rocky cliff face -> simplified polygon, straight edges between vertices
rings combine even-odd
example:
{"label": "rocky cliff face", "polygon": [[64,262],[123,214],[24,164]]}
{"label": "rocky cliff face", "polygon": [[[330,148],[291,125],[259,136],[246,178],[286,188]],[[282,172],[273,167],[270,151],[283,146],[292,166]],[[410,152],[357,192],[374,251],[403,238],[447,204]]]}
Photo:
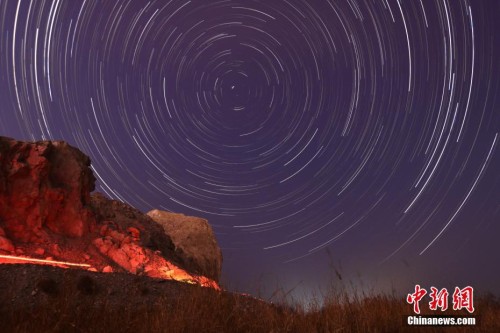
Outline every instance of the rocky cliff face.
{"label": "rocky cliff face", "polygon": [[187,267],[196,272],[203,273],[204,275],[217,281],[219,280],[222,266],[222,254],[217,242],[214,234],[207,220],[196,217],[186,216],[182,214],[171,213],[159,210],[152,210],[146,214],[163,227],[165,231],[171,238],[177,255],[183,259],[183,264]]}
{"label": "rocky cliff face", "polygon": [[39,242],[46,238],[46,231],[51,231],[69,237],[80,237],[88,233],[90,228],[95,222],[94,218],[89,208],[90,200],[90,192],[94,190],[94,177],[90,169],[90,159],[78,150],[62,142],[44,142],[26,143],[7,138],[0,137],[0,213],[1,223],[7,233],[13,240],[25,242]]}
{"label": "rocky cliff face", "polygon": [[[159,278],[178,280],[218,288],[217,283],[220,273],[220,264],[216,270],[194,264],[192,254],[197,251],[189,247],[198,247],[197,241],[184,245],[175,244],[165,228],[143,213],[123,203],[108,199],[100,194],[93,194],[95,179],[90,168],[90,159],[77,149],[63,142],[22,142],[0,136],[0,263],[18,262],[29,259],[77,263],[90,270],[107,272],[122,271]],[[221,254],[213,236],[205,233],[213,247],[203,249]],[[197,235],[200,244],[204,244],[203,235]],[[214,254],[206,252],[206,256],[210,257]]]}

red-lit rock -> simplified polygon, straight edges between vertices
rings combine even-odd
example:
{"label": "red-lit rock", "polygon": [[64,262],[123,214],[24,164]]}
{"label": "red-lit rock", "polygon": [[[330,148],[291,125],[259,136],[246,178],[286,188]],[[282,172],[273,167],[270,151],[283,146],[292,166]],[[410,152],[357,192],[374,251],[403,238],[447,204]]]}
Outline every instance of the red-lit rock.
{"label": "red-lit rock", "polygon": [[100,238],[97,238],[93,240],[93,243],[100,253],[107,255],[109,250],[113,247],[114,247],[114,243],[112,241],[109,237],[104,237]]}
{"label": "red-lit rock", "polygon": [[4,229],[9,238],[26,242],[40,242],[46,239],[47,230],[69,237],[79,237],[88,232],[91,225],[94,221],[93,215],[89,209],[90,193],[94,188],[95,179],[90,168],[90,159],[78,150],[63,142],[56,141],[52,142],[48,141],[30,143],[18,141],[0,136],[0,224]]}
{"label": "red-lit rock", "polygon": [[[104,241],[105,238],[111,239],[112,243],[117,245],[133,243],[152,252],[159,251],[160,255],[179,265],[182,265],[182,261],[176,253],[170,236],[165,233],[162,227],[148,216],[136,209],[128,205],[118,201],[107,199],[101,193],[96,193],[91,195],[92,206],[98,221],[104,221],[98,231],[104,240],[93,244],[99,248],[101,252],[106,251],[111,247],[110,243]],[[107,244],[101,244],[103,242]],[[104,246],[108,248],[102,248]]]}
{"label": "red-lit rock", "polygon": [[205,219],[167,212],[159,210],[152,210],[146,214],[162,226],[174,243],[176,253],[182,258],[184,266],[191,269],[200,275],[206,276],[216,281],[219,281],[222,267],[222,254],[212,229]]}
{"label": "red-lit rock", "polygon": [[117,264],[126,270],[132,273],[136,273],[132,268],[131,264],[130,263],[130,259],[126,253],[120,248],[115,247],[111,247],[107,252],[107,256],[110,258]]}
{"label": "red-lit rock", "polygon": [[[165,228],[135,208],[120,202],[108,199],[100,194],[92,194],[95,179],[90,168],[90,159],[78,150],[63,142],[22,142],[0,136],[0,252],[3,256],[2,263],[16,262],[46,264],[53,264],[59,267],[82,267],[93,271],[120,272],[126,271],[135,274],[142,274],[154,277],[188,282],[219,289],[216,282],[202,275],[206,272],[219,279],[221,258],[213,272],[206,268],[211,261],[203,262],[200,257],[186,256],[181,245],[175,246]],[[206,244],[201,239],[202,233],[192,235],[202,244]],[[221,253],[218,247],[209,253]],[[40,260],[42,256],[47,256],[46,261]],[[9,259],[5,254],[16,256]],[[211,231],[206,236],[213,237]],[[208,242],[216,242],[214,237]]]}
{"label": "red-lit rock", "polygon": [[140,231],[136,228],[132,227],[128,227],[130,228],[127,228],[127,230],[131,236],[135,239],[139,239],[140,237]]}
{"label": "red-lit rock", "polygon": [[56,256],[60,256],[61,254],[61,249],[58,244],[54,243],[49,245],[49,252]]}
{"label": "red-lit rock", "polygon": [[111,273],[113,272],[113,268],[112,267],[108,265],[109,266],[105,266],[102,270],[103,273]]}
{"label": "red-lit rock", "polygon": [[6,238],[2,236],[0,236],[0,251],[8,252],[11,253],[15,251],[15,248],[11,241]]}
{"label": "red-lit rock", "polygon": [[37,248],[34,252],[34,254],[41,256],[43,256],[45,254],[45,250],[42,248]]}

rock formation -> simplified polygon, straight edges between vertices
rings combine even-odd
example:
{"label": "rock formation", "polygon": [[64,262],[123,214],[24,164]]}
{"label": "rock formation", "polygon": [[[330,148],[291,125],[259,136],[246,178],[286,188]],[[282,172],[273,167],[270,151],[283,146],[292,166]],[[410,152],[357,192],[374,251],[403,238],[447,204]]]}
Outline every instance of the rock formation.
{"label": "rock formation", "polygon": [[0,137],[0,217],[6,233],[15,240],[26,242],[36,242],[44,238],[45,229],[70,237],[80,237],[89,231],[90,226],[95,222],[88,206],[90,202],[90,192],[94,190],[94,177],[90,169],[90,159],[78,150],[63,142],[45,142],[27,143],[4,137]]}
{"label": "rock formation", "polygon": [[[77,149],[59,141],[23,142],[0,136],[0,262],[18,262],[29,259],[52,262],[57,261],[56,265],[64,267],[63,262],[95,271],[109,272],[122,271],[159,278],[171,279],[218,288],[217,282],[220,275],[220,261],[217,270],[209,269],[198,256],[193,258],[188,247],[174,244],[169,234],[165,232],[168,228],[163,227],[141,212],[123,203],[109,199],[98,193],[93,194],[95,179],[90,168],[90,159]],[[196,233],[195,238],[202,244],[213,243],[209,251],[221,253],[211,233],[203,234],[210,239],[202,240],[203,235]]]}
{"label": "rock formation", "polygon": [[[114,239],[117,242],[129,244],[133,241],[137,243],[142,247],[153,251],[157,251],[177,264],[181,263],[181,259],[175,255],[174,246],[169,235],[164,232],[163,228],[146,215],[142,213],[138,210],[128,205],[118,201],[108,199],[99,193],[91,195],[92,207],[98,221],[101,221],[99,232],[101,237],[93,241],[98,244],[105,243],[110,239]],[[111,249],[111,253],[115,252]]]}
{"label": "rock formation", "polygon": [[218,281],[220,277],[222,265],[222,254],[217,242],[214,234],[207,220],[196,217],[186,216],[182,214],[171,213],[159,210],[152,210],[146,214],[163,227],[165,233],[170,236],[175,247],[175,251],[178,256],[183,259],[183,264],[187,267],[214,280]]}

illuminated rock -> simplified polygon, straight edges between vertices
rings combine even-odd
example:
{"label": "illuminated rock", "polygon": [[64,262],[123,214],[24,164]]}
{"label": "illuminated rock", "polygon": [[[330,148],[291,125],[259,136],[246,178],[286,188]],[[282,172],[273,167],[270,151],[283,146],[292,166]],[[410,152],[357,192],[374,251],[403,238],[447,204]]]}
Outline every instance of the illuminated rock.
{"label": "illuminated rock", "polygon": [[0,251],[11,253],[15,251],[15,248],[11,241],[6,238],[2,236],[0,236]]}
{"label": "illuminated rock", "polygon": [[[0,136],[0,263],[25,263],[57,266],[62,268],[75,267],[96,271],[117,272],[127,272],[159,278],[188,282],[219,289],[218,283],[202,275],[205,271],[188,259],[174,244],[164,228],[147,215],[124,203],[109,199],[98,193],[92,195],[95,179],[90,168],[90,159],[77,149],[63,142],[22,142]],[[220,268],[214,276],[219,277]],[[194,235],[197,240],[199,235]]]}
{"label": "illuminated rock", "polygon": [[222,254],[214,234],[207,220],[200,218],[188,216],[181,214],[172,213],[159,210],[152,210],[146,214],[161,225],[172,240],[174,244],[176,253],[182,258],[184,266],[189,268],[197,273],[208,277],[219,282],[222,266]]}
{"label": "illuminated rock", "polygon": [[113,272],[113,268],[112,267],[108,265],[109,266],[105,266],[102,270],[103,273],[111,273]]}
{"label": "illuminated rock", "polygon": [[101,193],[96,193],[91,195],[92,206],[98,221],[102,221],[99,228],[99,235],[103,237],[103,242],[109,247],[115,246],[120,248],[122,243],[127,244],[134,243],[146,249],[153,251],[159,251],[162,256],[176,263],[180,263],[180,259],[176,253],[171,238],[164,231],[162,227],[148,216],[136,209],[124,203],[106,198]]}
{"label": "illuminated rock", "polygon": [[0,251],[11,253],[15,251],[15,247],[14,246],[10,240],[6,238],[6,235],[3,229],[0,226]]}
{"label": "illuminated rock", "polygon": [[53,232],[71,237],[80,237],[89,232],[90,227],[95,221],[88,206],[90,202],[90,193],[94,188],[95,179],[90,168],[90,159],[77,149],[72,147],[66,143],[58,141],[24,142],[0,136],[0,224],[10,239],[26,242],[42,242],[46,237],[46,228]]}
{"label": "illuminated rock", "polygon": [[45,254],[45,250],[42,248],[38,248],[34,251],[34,255],[35,254],[39,256],[43,256]]}

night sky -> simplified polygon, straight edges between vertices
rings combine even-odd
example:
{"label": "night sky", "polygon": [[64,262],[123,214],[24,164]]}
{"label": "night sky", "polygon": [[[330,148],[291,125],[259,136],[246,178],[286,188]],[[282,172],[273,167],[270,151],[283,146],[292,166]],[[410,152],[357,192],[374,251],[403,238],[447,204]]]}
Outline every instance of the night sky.
{"label": "night sky", "polygon": [[379,290],[413,291],[414,285],[448,287],[472,285],[476,290],[500,292],[500,1],[428,0],[233,0],[110,1],[84,0],[0,0],[0,135],[27,140],[65,140],[90,156],[97,180],[97,190],[146,212],[155,208],[207,218],[214,229],[224,256],[223,283],[230,289],[267,294],[280,286],[298,296],[326,286],[338,269],[344,282]]}

